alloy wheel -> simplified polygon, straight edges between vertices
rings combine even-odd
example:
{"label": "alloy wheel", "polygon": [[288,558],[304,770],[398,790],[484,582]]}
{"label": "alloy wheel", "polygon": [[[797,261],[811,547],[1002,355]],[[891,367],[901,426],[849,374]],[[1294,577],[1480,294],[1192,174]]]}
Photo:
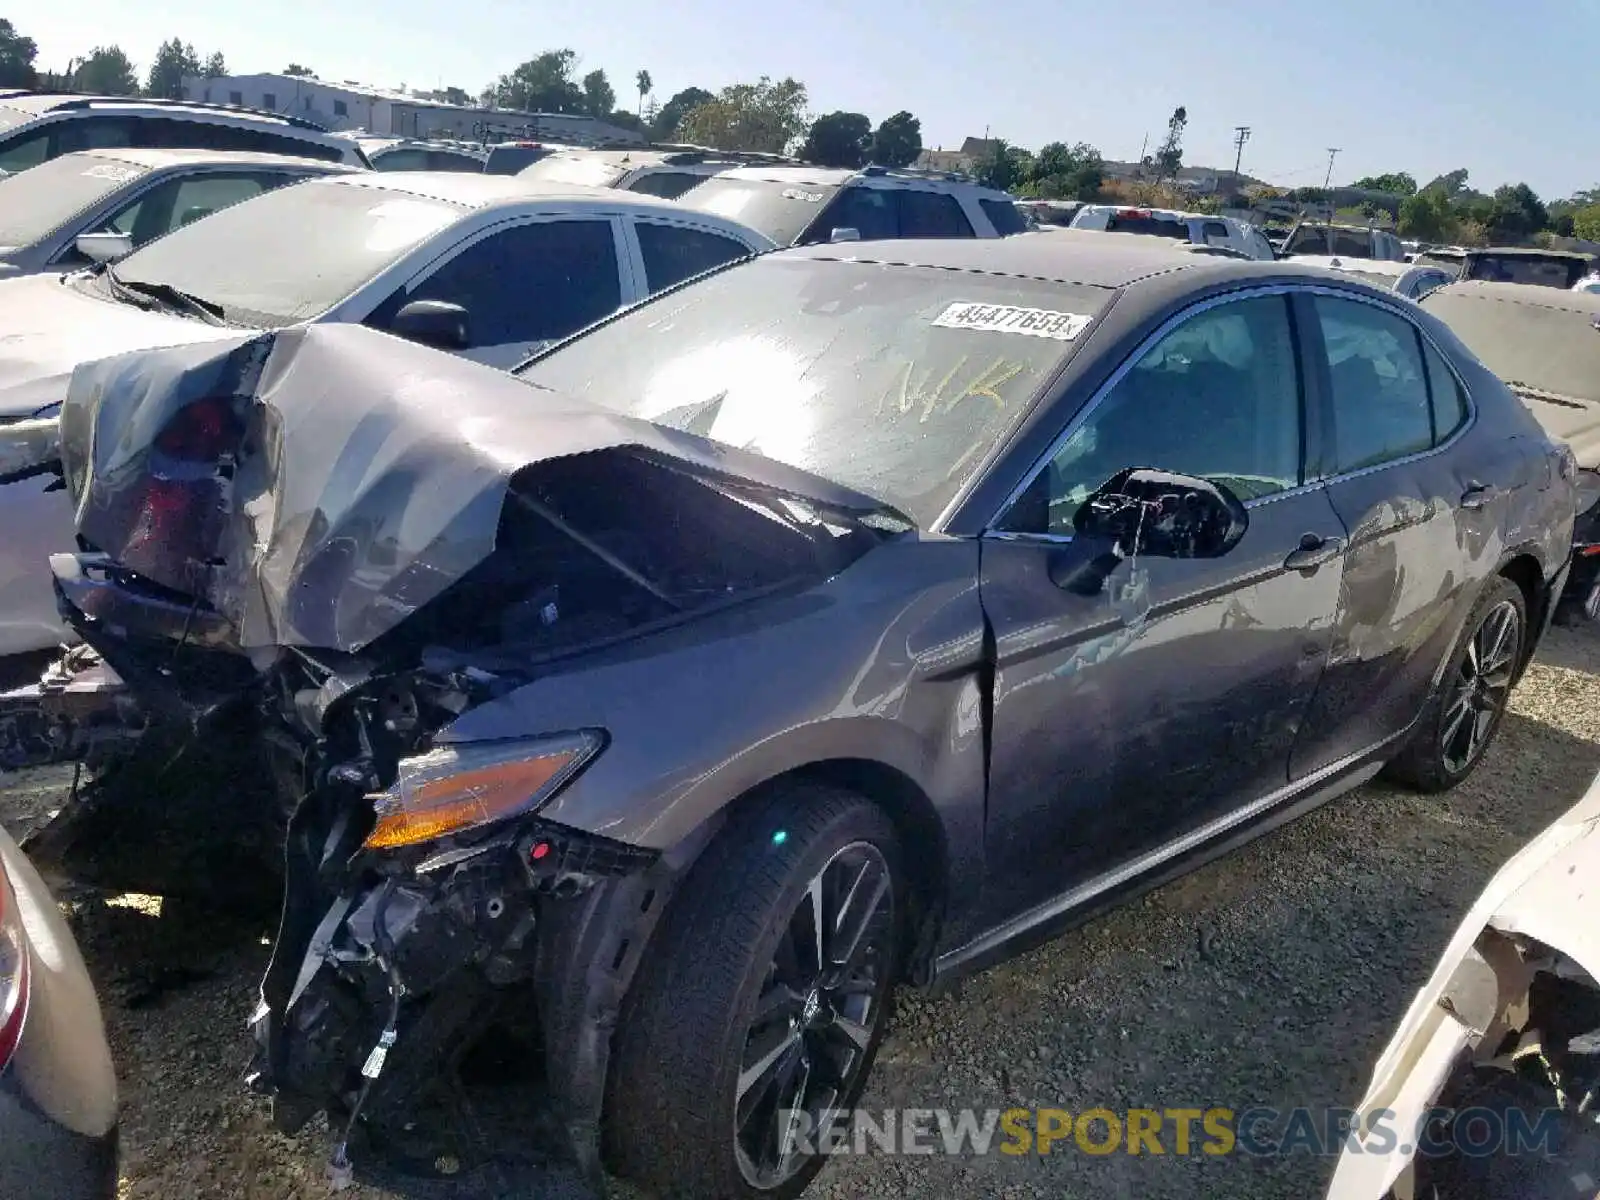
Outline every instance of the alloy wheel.
{"label": "alloy wheel", "polygon": [[895,917],[891,870],[881,851],[869,841],[846,844],[812,877],[784,928],[747,1029],[735,1098],[734,1128],[739,1169],[750,1186],[763,1190],[779,1187],[803,1167],[816,1148],[817,1136],[854,1096],[885,1009]]}
{"label": "alloy wheel", "polygon": [[1515,604],[1501,600],[1486,615],[1472,636],[1452,685],[1442,719],[1440,745],[1444,767],[1453,775],[1462,775],[1479,757],[1508,701],[1520,640],[1521,617]]}

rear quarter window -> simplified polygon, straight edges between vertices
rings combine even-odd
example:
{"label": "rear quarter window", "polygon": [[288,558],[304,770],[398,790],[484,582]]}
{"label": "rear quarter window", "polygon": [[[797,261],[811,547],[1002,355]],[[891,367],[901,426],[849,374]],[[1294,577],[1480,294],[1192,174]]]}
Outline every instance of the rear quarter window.
{"label": "rear quarter window", "polygon": [[1009,201],[979,199],[980,207],[1000,235],[1007,236],[1025,231],[1027,227],[1026,219],[1015,204]]}

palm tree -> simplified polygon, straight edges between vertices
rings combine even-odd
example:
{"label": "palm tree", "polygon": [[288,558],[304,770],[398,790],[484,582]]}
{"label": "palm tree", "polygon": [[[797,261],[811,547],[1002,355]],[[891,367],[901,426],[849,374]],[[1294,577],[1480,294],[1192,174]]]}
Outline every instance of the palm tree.
{"label": "palm tree", "polygon": [[639,96],[639,114],[642,120],[642,111],[645,98],[653,89],[653,80],[648,70],[639,70],[636,75],[636,85]]}

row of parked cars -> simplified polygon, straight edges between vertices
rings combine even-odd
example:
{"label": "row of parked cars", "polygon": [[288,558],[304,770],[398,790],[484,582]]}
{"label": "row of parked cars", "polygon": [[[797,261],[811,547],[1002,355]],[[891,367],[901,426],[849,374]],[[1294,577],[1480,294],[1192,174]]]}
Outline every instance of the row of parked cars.
{"label": "row of parked cars", "polygon": [[[795,1134],[797,1112],[819,1129],[861,1094],[896,985],[935,985],[984,966],[1384,772],[1426,793],[1452,788],[1476,770],[1569,583],[1599,491],[1559,421],[1589,406],[1586,371],[1539,375],[1565,335],[1500,334],[1515,285],[1448,282],[1417,303],[1367,279],[1108,219],[1104,228],[1036,232],[1009,196],[941,175],[770,162],[722,164],[673,199],[615,154],[547,153],[518,173],[384,170],[309,155],[231,162],[233,194],[188,151],[102,146],[67,150],[0,183],[0,228],[12,196],[71,193],[78,206],[0,289],[0,643],[19,685],[0,695],[0,771],[77,761],[90,778],[24,847],[50,878],[279,910],[282,918],[254,1023],[254,1078],[286,1130],[328,1113],[342,1172],[353,1129],[409,1162],[481,1163],[482,1147],[416,1115],[455,1093],[462,1054],[491,1034],[523,1042],[540,1065],[527,1130],[597,1188],[607,1168],[666,1195],[798,1196],[826,1161]],[[50,1109],[24,1066],[0,1076],[35,1125],[74,1136],[0,1140],[0,1178],[29,1195],[106,1195],[112,1083],[97,1052]],[[65,1045],[104,1046],[92,1003],[55,1022],[21,934],[0,909],[0,1064],[11,1013],[48,1080]],[[16,903],[49,904],[19,855],[0,849]]]}

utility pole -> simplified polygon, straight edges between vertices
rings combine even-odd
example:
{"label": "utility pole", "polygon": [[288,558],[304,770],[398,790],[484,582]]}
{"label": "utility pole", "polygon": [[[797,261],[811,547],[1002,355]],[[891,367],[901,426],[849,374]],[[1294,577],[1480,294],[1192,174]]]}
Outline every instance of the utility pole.
{"label": "utility pole", "polygon": [[1250,138],[1252,131],[1248,126],[1235,127],[1236,162],[1233,171],[1234,185],[1237,190],[1240,174],[1240,168],[1242,160],[1242,152],[1245,144]]}
{"label": "utility pole", "polygon": [[1329,158],[1327,172],[1325,178],[1324,190],[1327,190],[1331,185],[1331,176],[1336,155],[1340,152],[1341,148],[1328,148]]}

